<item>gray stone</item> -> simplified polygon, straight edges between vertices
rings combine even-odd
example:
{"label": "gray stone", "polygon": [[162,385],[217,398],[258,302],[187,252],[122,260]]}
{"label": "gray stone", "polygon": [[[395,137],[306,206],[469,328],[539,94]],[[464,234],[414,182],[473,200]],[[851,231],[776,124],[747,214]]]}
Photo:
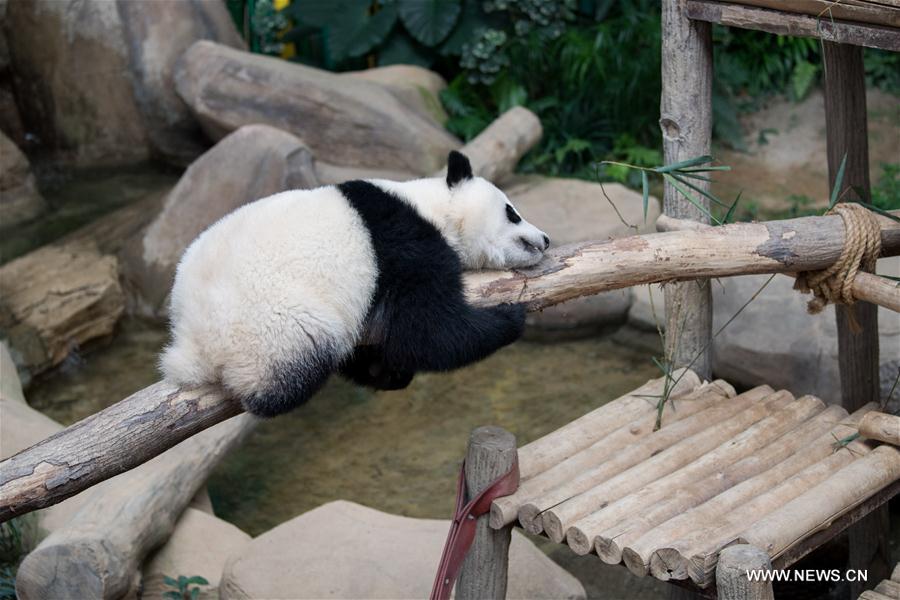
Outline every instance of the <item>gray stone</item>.
{"label": "gray stone", "polygon": [[[231,557],[225,567],[219,589],[220,599],[275,598],[428,598],[449,526],[449,521],[410,518],[388,514],[347,501],[334,501],[303,514],[257,537],[238,554]],[[580,582],[548,558],[520,533],[514,530],[510,550],[508,598],[585,598],[585,592]]]}
{"label": "gray stone", "polygon": [[4,133],[0,130],[0,228],[12,227],[33,219],[41,214],[46,209],[46,205],[37,188],[35,180],[26,157]]}
{"label": "gray stone", "polygon": [[165,301],[173,280],[177,263],[187,246],[204,230],[220,218],[244,204],[287,189],[315,187],[318,183],[310,151],[299,139],[290,134],[265,125],[250,125],[239,129],[221,141],[192,164],[165,200],[162,210],[149,226],[126,244],[122,252],[125,274],[131,291],[136,298],[137,312],[151,316],[161,316],[165,310]]}
{"label": "gray stone", "polygon": [[175,91],[172,76],[176,61],[191,44],[199,40],[211,40],[236,48],[244,49],[245,45],[234,25],[224,2],[204,0],[180,0],[176,2],[117,0],[118,11],[122,22],[124,42],[128,50],[128,61],[131,71],[135,97],[140,108],[153,150],[158,154],[176,164],[187,165],[209,147],[209,143],[188,108]]}
{"label": "gray stone", "polygon": [[421,175],[432,173],[443,166],[449,151],[461,144],[432,119],[424,117],[399,100],[381,85],[359,78],[343,76],[275,58],[252,54],[207,41],[200,41],[191,46],[178,63],[175,74],[176,88],[211,137],[219,139],[240,126],[255,123],[264,123],[299,136],[313,151],[317,159],[338,165],[412,172]]}
{"label": "gray stone", "polygon": [[[525,218],[548,233],[553,246],[591,240],[604,240],[653,231],[659,211],[659,203],[654,197],[650,199],[646,224],[643,219],[642,195],[619,184],[599,184],[580,180],[533,176],[519,176],[504,189]],[[528,316],[526,337],[539,340],[551,340],[589,335],[619,325],[625,321],[631,302],[631,291],[617,290],[589,297],[579,298]],[[625,225],[616,213],[613,203],[626,223],[636,228]]]}
{"label": "gray stone", "polygon": [[[785,388],[796,395],[813,394],[830,403],[840,403],[840,384],[838,364],[837,330],[833,305],[816,315],[807,314],[806,305],[810,297],[792,289],[794,279],[779,275],[774,278],[765,289],[715,340],[713,369],[716,375],[736,384],[749,386],[767,383],[776,389]],[[718,330],[766,282],[767,274],[721,279],[723,285],[713,284],[714,330]],[[882,398],[886,399],[900,368],[900,318],[889,309],[879,308],[880,375]],[[900,272],[900,257],[879,260],[878,272],[897,276]],[[900,406],[900,396],[895,392],[892,407]]]}

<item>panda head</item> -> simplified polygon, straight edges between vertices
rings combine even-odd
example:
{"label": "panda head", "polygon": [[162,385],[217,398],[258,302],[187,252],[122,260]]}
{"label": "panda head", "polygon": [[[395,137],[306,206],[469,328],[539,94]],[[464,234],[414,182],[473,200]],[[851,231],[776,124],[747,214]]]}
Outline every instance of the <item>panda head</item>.
{"label": "panda head", "polygon": [[542,259],[544,251],[549,247],[550,240],[546,234],[522,218],[505,194],[490,182],[474,175],[468,157],[456,151],[449,153],[446,183],[450,192],[450,210],[454,223],[457,250],[466,268],[473,269],[485,268],[498,269],[520,268],[535,265]]}

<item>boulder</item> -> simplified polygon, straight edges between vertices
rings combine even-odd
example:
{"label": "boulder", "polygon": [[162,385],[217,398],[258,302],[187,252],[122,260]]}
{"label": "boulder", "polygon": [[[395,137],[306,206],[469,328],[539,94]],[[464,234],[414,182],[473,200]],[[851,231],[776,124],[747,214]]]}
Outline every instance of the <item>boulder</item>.
{"label": "boulder", "polygon": [[225,2],[204,0],[182,0],[178,2],[136,2],[132,0],[117,0],[136,100],[144,119],[144,124],[154,151],[170,161],[185,166],[207,149],[209,144],[187,106],[175,92],[172,75],[176,61],[191,44],[198,40],[212,40],[234,48],[244,49],[245,45],[228,12]]}
{"label": "boulder", "polygon": [[232,524],[200,510],[188,507],[176,523],[174,531],[166,543],[148,559],[143,568],[142,590],[144,598],[161,598],[163,593],[172,589],[165,585],[163,578],[167,576],[177,579],[181,575],[189,577],[200,576],[206,579],[210,584],[202,590],[214,598],[213,591],[217,588],[227,559],[231,556],[242,553],[245,546],[251,541],[251,537]]}
{"label": "boulder", "polygon": [[[416,519],[388,514],[347,501],[335,501],[319,507],[282,524],[256,538],[228,560],[222,575],[219,590],[221,600],[256,598],[428,598],[450,522],[442,520]],[[514,530],[510,550],[508,598],[585,598],[585,592],[579,581],[548,558],[532,542]]]}
{"label": "boulder", "polygon": [[368,81],[381,85],[401,102],[425,118],[433,120],[440,124],[444,124],[448,118],[439,97],[441,91],[447,87],[446,81],[438,74],[425,68],[414,65],[402,65],[398,64],[345,73],[340,76],[344,77]]}
{"label": "boulder", "polygon": [[34,374],[59,364],[74,350],[89,341],[109,336],[124,310],[124,296],[118,278],[118,261],[114,256],[101,254],[92,242],[82,241],[67,244],[46,246],[8,263],[0,268],[0,328],[23,363],[19,365]]}
{"label": "boulder", "polygon": [[4,133],[0,130],[0,228],[8,228],[30,220],[41,214],[46,208],[45,202],[39,192],[27,158]]}
{"label": "boulder", "polygon": [[177,91],[190,107],[208,135],[218,140],[240,126],[255,123],[264,123],[298,135],[313,151],[316,158],[332,164],[411,172],[420,175],[432,173],[444,165],[448,152],[460,146],[459,141],[444,130],[441,125],[409,108],[381,85],[360,78],[343,76],[275,58],[252,54],[207,41],[200,41],[191,46],[176,66],[175,78]]}
{"label": "boulder", "polygon": [[[547,233],[553,246],[591,240],[606,240],[634,234],[636,230],[623,224],[610,202],[614,204],[624,220],[642,233],[653,231],[659,211],[659,202],[651,196],[646,222],[643,221],[642,194],[615,183],[601,185],[581,180],[534,176],[521,176],[514,179],[504,190],[525,218]],[[587,335],[621,324],[625,321],[631,301],[631,293],[628,289],[606,292],[595,296],[580,298],[529,315],[527,323],[530,327],[526,332],[528,338],[549,340]]]}
{"label": "boulder", "polygon": [[244,126],[226,137],[192,164],[165,200],[161,212],[147,227],[126,244],[122,252],[125,273],[129,286],[138,300],[137,311],[150,316],[161,316],[165,310],[165,301],[173,280],[176,266],[183,252],[194,238],[221,217],[244,204],[284,190],[315,187],[318,183],[310,151],[299,139],[290,134],[265,125]]}
{"label": "boulder", "polygon": [[11,57],[14,89],[18,99],[28,99],[19,106],[27,130],[35,134],[41,147],[63,162],[76,166],[119,164],[138,162],[149,157],[148,141],[131,83],[128,56],[116,3],[76,0],[21,0],[9,3],[5,25]]}
{"label": "boulder", "polygon": [[[780,275],[775,277],[755,300],[719,334],[714,343],[713,369],[715,374],[734,384],[750,386],[767,383],[776,389],[787,389],[796,395],[813,394],[830,403],[840,402],[840,384],[838,362],[837,329],[833,305],[816,315],[807,314],[806,304],[811,298],[792,289],[794,279]],[[721,279],[722,286],[713,285],[714,330],[718,330],[765,282],[767,274]],[[900,320],[891,310],[879,308],[880,373],[882,399],[886,399],[900,369]],[[878,272],[900,276],[900,257],[879,260]],[[900,405],[900,398],[895,391],[891,410]]]}

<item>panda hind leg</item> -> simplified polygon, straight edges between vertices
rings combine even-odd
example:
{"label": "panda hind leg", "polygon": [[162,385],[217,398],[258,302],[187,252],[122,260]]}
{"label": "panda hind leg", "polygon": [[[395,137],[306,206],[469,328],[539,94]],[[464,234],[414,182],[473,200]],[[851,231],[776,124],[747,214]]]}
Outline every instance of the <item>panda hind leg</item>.
{"label": "panda hind leg", "polygon": [[257,416],[267,418],[284,414],[306,403],[313,395],[319,391],[337,367],[339,361],[329,352],[322,356],[313,356],[282,363],[273,369],[270,378],[256,391],[241,398],[242,406],[249,412]]}
{"label": "panda hind leg", "polygon": [[397,390],[406,388],[413,379],[414,373],[410,371],[401,371],[393,368],[386,362],[383,347],[379,345],[363,345],[355,348],[353,353],[342,363],[339,369],[341,375],[359,385],[370,387],[377,390]]}

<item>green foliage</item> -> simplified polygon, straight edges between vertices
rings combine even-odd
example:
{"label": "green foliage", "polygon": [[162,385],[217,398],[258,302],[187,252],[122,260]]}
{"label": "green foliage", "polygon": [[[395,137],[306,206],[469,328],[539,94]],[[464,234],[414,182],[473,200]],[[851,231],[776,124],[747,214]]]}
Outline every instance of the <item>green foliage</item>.
{"label": "green foliage", "polygon": [[189,577],[181,575],[176,579],[168,576],[164,577],[164,584],[174,589],[165,592],[162,596],[168,600],[198,600],[201,589],[199,586],[204,586],[209,585],[209,581],[200,576],[195,576]]}
{"label": "green foliage", "polygon": [[900,209],[900,163],[879,163],[882,171],[876,183],[871,190],[871,204],[883,210],[896,210]]}
{"label": "green foliage", "polygon": [[15,583],[17,569],[23,558],[36,546],[38,529],[36,517],[32,512],[0,524],[0,600],[16,600]]}

